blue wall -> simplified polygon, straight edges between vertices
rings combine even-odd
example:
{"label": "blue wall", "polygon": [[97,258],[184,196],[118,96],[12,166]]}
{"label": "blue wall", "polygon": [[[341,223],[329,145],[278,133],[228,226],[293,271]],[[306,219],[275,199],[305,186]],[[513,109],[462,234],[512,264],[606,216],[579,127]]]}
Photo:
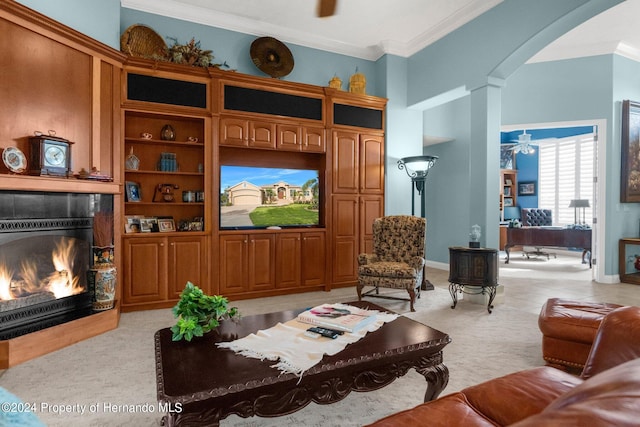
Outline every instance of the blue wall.
{"label": "blue wall", "polygon": [[471,196],[475,188],[470,179],[469,170],[471,161],[469,145],[473,138],[470,132],[470,97],[464,97],[431,109],[424,113],[424,127],[430,131],[424,134],[450,137],[452,141],[428,146],[424,148],[424,154],[440,156],[437,163],[429,174],[426,185],[427,205],[426,211],[428,236],[427,243],[427,258],[448,264],[448,246],[467,246],[469,241],[470,224],[476,224],[477,220],[473,215],[473,209],[469,208]]}
{"label": "blue wall", "polygon": [[116,49],[120,49],[120,0],[57,0],[53,1],[41,0],[16,0],[22,4],[74,29]]}

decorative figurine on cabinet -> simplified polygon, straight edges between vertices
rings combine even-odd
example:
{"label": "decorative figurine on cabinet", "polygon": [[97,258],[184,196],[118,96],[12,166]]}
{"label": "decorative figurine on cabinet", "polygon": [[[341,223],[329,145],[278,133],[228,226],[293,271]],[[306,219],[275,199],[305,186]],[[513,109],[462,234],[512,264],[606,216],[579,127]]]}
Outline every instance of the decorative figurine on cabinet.
{"label": "decorative figurine on cabinet", "polygon": [[[166,202],[175,202],[174,190],[180,187],[176,184],[168,184],[158,184],[153,198],[153,202],[161,201]],[[157,197],[160,197],[161,200],[157,200]]]}
{"label": "decorative figurine on cabinet", "polygon": [[471,248],[480,248],[481,227],[480,226],[476,224],[471,227],[469,246]]}

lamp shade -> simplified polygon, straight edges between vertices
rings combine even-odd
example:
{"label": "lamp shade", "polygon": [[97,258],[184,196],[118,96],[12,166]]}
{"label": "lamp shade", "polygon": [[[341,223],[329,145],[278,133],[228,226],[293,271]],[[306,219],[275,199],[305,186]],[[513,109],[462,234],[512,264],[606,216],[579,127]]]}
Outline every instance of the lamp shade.
{"label": "lamp shade", "polygon": [[421,156],[412,156],[403,158],[398,161],[399,168],[402,169],[404,166],[407,170],[408,175],[410,170],[416,172],[422,172],[425,174],[435,163],[438,158],[437,156],[423,155]]}
{"label": "lamp shade", "polygon": [[504,220],[520,219],[521,217],[521,212],[519,207],[504,207],[504,211],[503,212],[504,216]]}
{"label": "lamp shade", "polygon": [[572,199],[570,202],[569,207],[578,208],[585,208],[590,207],[589,200],[587,199]]}

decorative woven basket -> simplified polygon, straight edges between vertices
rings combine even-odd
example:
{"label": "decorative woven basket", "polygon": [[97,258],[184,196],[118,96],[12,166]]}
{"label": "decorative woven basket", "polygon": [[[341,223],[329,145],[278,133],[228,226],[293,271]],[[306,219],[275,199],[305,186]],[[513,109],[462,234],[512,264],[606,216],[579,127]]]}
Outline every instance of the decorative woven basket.
{"label": "decorative woven basket", "polygon": [[125,30],[121,36],[120,43],[121,51],[126,53],[132,56],[155,59],[167,59],[168,49],[166,44],[160,35],[157,34],[151,27],[139,24],[131,26]]}

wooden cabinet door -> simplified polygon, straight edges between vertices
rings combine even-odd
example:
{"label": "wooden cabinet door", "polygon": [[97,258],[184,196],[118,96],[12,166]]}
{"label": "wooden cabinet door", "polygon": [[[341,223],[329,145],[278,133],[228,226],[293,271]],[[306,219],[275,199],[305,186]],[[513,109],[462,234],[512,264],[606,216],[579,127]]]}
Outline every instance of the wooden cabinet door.
{"label": "wooden cabinet door", "polygon": [[178,299],[188,280],[198,286],[206,293],[209,293],[210,288],[210,284],[206,282],[206,259],[207,251],[204,236],[197,236],[181,237],[172,237],[168,239],[168,267],[169,271],[168,294],[169,299]]}
{"label": "wooden cabinet door", "polygon": [[326,150],[325,132],[324,128],[316,127],[309,127],[307,126],[302,128],[302,151],[309,152],[315,152],[324,153]]}
{"label": "wooden cabinet door", "polygon": [[308,286],[321,285],[325,284],[326,270],[326,260],[325,233],[321,232],[312,232],[308,233],[302,233],[301,250],[301,276],[302,286]]}
{"label": "wooden cabinet door", "polygon": [[167,238],[149,237],[150,238],[134,238],[124,239],[123,246],[123,266],[124,270],[123,279],[123,304],[129,304],[164,301],[167,299]]}
{"label": "wooden cabinet door", "polygon": [[248,145],[251,147],[276,149],[276,128],[275,123],[267,122],[249,121],[249,141]]}
{"label": "wooden cabinet door", "polygon": [[294,125],[286,125],[279,124],[277,127],[277,147],[279,150],[296,151],[300,151],[302,143],[302,136],[301,127]]}
{"label": "wooden cabinet door", "polygon": [[383,216],[384,214],[384,201],[383,196],[361,196],[359,206],[360,221],[359,222],[359,234],[360,238],[359,251],[361,253],[373,253],[373,234],[372,225],[374,220]]}
{"label": "wooden cabinet door", "polygon": [[358,196],[340,195],[334,195],[332,199],[333,243],[332,276],[332,283],[336,283],[353,282],[357,280],[357,258],[359,251],[359,243],[358,239],[359,225],[359,218]]}
{"label": "wooden cabinet door", "polygon": [[301,233],[282,233],[277,236],[276,243],[276,252],[275,257],[277,265],[276,268],[276,288],[290,288],[299,287],[301,282]]}
{"label": "wooden cabinet door", "polygon": [[243,292],[248,290],[248,273],[247,269],[248,257],[248,235],[225,235],[219,237],[219,266],[219,281],[220,293],[223,295]]}
{"label": "wooden cabinet door", "polygon": [[360,163],[359,168],[359,174],[360,192],[371,194],[384,194],[384,137],[373,135],[360,135],[359,154]]}
{"label": "wooden cabinet door", "polygon": [[249,235],[248,248],[248,260],[249,290],[253,291],[274,289],[275,285],[275,235],[271,234],[255,234]]}
{"label": "wooden cabinet door", "polygon": [[224,117],[220,119],[219,130],[219,145],[238,146],[247,146],[249,141],[248,120],[242,119]]}
{"label": "wooden cabinet door", "polygon": [[358,133],[345,131],[333,131],[333,175],[332,177],[333,193],[347,193],[354,194],[358,192]]}

